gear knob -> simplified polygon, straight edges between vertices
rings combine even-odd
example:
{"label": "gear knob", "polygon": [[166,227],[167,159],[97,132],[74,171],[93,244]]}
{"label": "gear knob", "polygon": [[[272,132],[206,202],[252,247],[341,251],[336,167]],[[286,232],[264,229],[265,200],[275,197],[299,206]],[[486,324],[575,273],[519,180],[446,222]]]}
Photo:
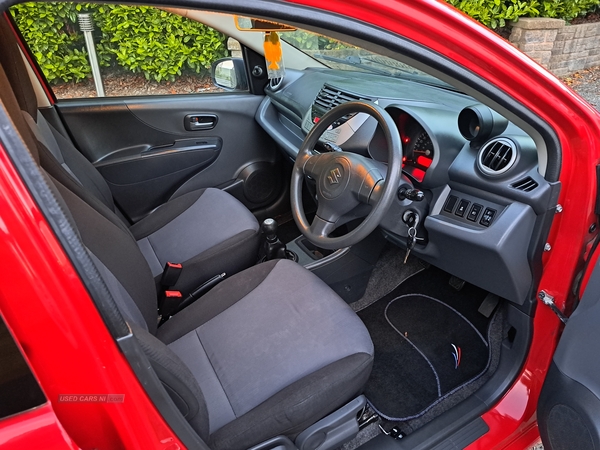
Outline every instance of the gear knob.
{"label": "gear knob", "polygon": [[268,218],[263,221],[261,228],[268,242],[273,242],[277,240],[277,236],[278,224],[273,218]]}

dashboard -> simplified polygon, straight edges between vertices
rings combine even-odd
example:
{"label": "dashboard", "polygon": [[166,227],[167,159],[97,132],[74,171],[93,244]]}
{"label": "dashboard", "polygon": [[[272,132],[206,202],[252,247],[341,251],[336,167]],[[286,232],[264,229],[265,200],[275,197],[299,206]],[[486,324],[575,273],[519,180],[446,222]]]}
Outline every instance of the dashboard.
{"label": "dashboard", "polygon": [[[412,251],[421,258],[454,275],[515,303],[522,304],[529,293],[534,277],[536,252],[535,235],[546,212],[555,205],[556,186],[547,182],[539,172],[536,143],[521,129],[483,104],[464,94],[445,88],[406,79],[330,69],[308,69],[304,71],[289,71],[279,90],[267,89],[267,94],[256,115],[257,121],[293,162],[306,135],[327,111],[344,102],[358,100],[377,103],[389,113],[397,127],[403,147],[403,178],[397,190],[416,189],[423,193],[421,202],[398,195],[380,225],[385,236],[400,247],[406,246],[409,225],[404,220],[407,210],[419,215],[418,241]],[[357,153],[386,165],[388,152],[386,140],[375,119],[362,112],[341,117],[320,138],[315,151],[343,151]]]}

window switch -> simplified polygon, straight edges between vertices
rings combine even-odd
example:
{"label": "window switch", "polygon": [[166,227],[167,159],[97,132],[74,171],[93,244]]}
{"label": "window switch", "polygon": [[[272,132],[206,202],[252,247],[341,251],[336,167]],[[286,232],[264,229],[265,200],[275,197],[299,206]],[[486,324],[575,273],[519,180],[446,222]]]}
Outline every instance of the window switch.
{"label": "window switch", "polygon": [[466,218],[470,221],[476,222],[478,217],[480,213],[483,208],[483,206],[478,204],[473,204]]}
{"label": "window switch", "polygon": [[496,213],[496,210],[490,208],[486,208],[481,219],[479,223],[484,226],[489,227]]}
{"label": "window switch", "polygon": [[455,214],[456,215],[460,217],[464,217],[465,214],[468,207],[470,203],[469,201],[462,199],[459,203],[457,208]]}

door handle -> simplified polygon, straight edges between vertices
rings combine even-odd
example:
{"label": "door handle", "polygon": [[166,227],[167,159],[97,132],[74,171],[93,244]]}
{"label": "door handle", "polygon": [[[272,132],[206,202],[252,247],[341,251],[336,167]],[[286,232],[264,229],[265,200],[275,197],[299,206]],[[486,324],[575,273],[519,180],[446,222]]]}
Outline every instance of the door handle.
{"label": "door handle", "polygon": [[214,114],[204,114],[189,114],[184,117],[184,126],[186,130],[191,131],[200,131],[213,129],[216,125],[218,121],[218,116]]}

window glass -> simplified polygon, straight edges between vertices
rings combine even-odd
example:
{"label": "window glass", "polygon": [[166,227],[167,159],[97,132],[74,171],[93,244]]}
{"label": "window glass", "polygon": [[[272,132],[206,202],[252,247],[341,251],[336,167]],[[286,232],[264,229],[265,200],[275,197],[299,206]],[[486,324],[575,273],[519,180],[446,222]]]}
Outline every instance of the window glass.
{"label": "window glass", "polygon": [[[11,13],[25,40],[51,86],[57,98],[95,97],[102,89],[106,96],[121,96],[186,94],[218,91],[211,81],[210,67],[215,60],[228,56],[227,37],[221,33],[198,22],[155,7],[61,2],[35,2],[11,6]],[[93,70],[94,55],[89,51],[90,47],[94,49],[99,68],[99,77]]]}
{"label": "window glass", "polygon": [[5,322],[0,317],[0,418],[2,418],[27,410],[45,403],[46,399],[6,326]]}
{"label": "window glass", "polygon": [[281,39],[306,54],[317,60],[325,66],[339,70],[366,72],[408,79],[442,86],[446,88],[452,88],[448,84],[407,64],[353,45],[306,30],[298,29],[294,31],[279,32]]}

